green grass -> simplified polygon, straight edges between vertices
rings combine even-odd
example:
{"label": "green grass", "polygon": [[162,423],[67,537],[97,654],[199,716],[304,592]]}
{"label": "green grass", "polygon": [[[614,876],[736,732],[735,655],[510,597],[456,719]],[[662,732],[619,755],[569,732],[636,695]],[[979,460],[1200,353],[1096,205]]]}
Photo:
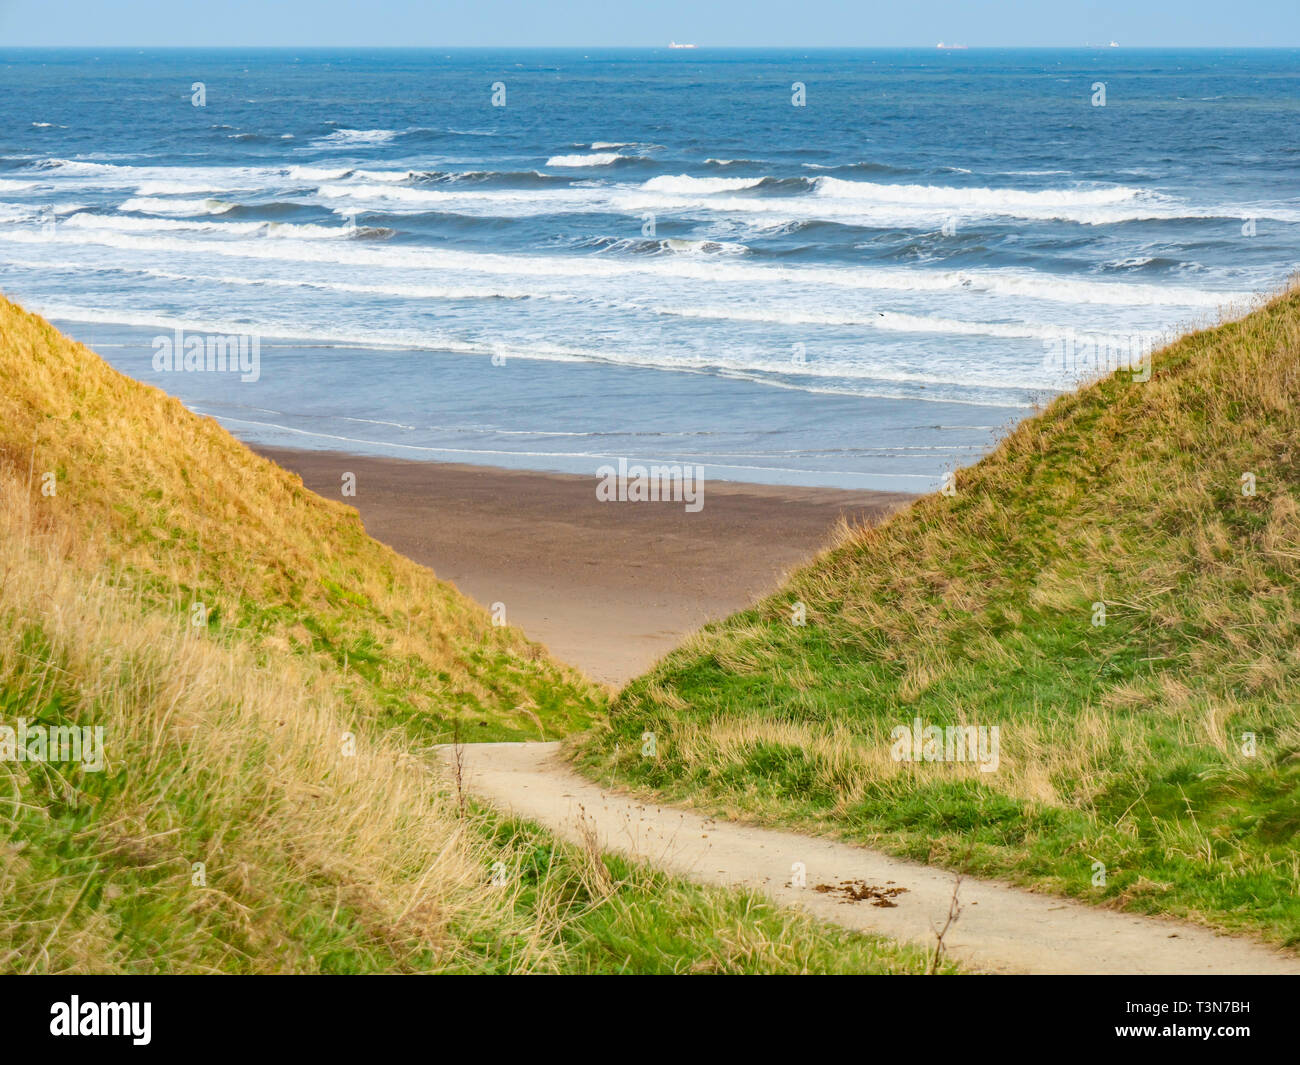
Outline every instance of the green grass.
{"label": "green grass", "polygon": [[[930,971],[934,945],[900,944],[882,937],[855,933],[790,912],[752,891],[701,887],[620,857],[562,843],[534,825],[510,819],[492,819],[496,839],[514,851],[517,863],[509,874],[518,880],[517,907],[528,919],[557,907],[567,915],[560,930],[560,965],[555,971],[591,974],[819,974],[920,975]],[[938,974],[957,974],[961,969],[946,956],[938,963]]]}
{"label": "green grass", "polygon": [[[354,511],[307,493],[299,481],[160,393],[121,376],[38,318],[0,303],[0,724],[103,727],[106,764],[100,773],[73,762],[0,760],[0,972],[83,973],[923,972],[928,953],[836,929],[748,894],[696,887],[457,803],[429,746],[444,739],[554,738],[600,717],[604,698],[591,684],[424,570],[367,537]],[[55,495],[40,492],[46,471],[57,474]],[[498,864],[510,873],[501,887],[491,883]]]}
{"label": "green grass", "polygon": [[[1300,292],[1292,291],[1239,321],[1189,335],[1155,356],[1152,380],[1140,384],[1124,371],[1062,398],[1017,428],[987,459],[957,475],[955,496],[927,496],[876,529],[857,530],[754,608],[707,628],[620,694],[609,719],[574,744],[574,757],[588,774],[694,803],[715,812],[863,841],[897,854],[1137,912],[1174,914],[1294,946],[1300,937],[1300,590]],[[1001,765],[988,774],[969,764],[894,761],[890,731],[917,718],[926,724],[998,726]],[[656,733],[657,758],[640,757],[640,736]],[[807,606],[806,626],[790,621],[799,601]],[[1255,494],[1241,492],[1245,472],[1255,474]],[[1097,602],[1106,604],[1105,624],[1092,624]]]}
{"label": "green grass", "polygon": [[[754,894],[699,887],[595,850],[560,843],[542,829],[472,806],[441,841],[469,861],[457,885],[428,876],[430,854],[408,871],[423,873],[402,909],[431,895],[441,914],[437,936],[396,919],[374,886],[347,876],[348,857],[318,850],[299,831],[312,812],[295,808],[283,793],[283,755],[269,737],[233,730],[216,712],[202,726],[215,726],[232,761],[216,762],[200,743],[185,752],[160,748],[152,730],[108,725],[113,762],[99,774],[49,762],[0,763],[6,785],[0,831],[0,971],[117,973],[276,972],[359,974],[403,972],[494,973],[925,973],[929,951],[835,928],[774,905]],[[108,706],[86,706],[86,665],[36,623],[10,627],[0,691],[0,723],[24,717],[49,726],[107,719]],[[129,692],[165,681],[147,676],[162,660],[128,649],[113,665],[100,690],[103,699],[137,707]],[[402,860],[399,837],[380,843],[385,861]],[[488,888],[498,861],[507,874],[501,886]],[[454,804],[446,792],[426,795],[445,810]],[[431,782],[433,764],[415,768]],[[447,830],[446,818],[434,817],[433,828]],[[315,786],[329,788],[328,772]]]}

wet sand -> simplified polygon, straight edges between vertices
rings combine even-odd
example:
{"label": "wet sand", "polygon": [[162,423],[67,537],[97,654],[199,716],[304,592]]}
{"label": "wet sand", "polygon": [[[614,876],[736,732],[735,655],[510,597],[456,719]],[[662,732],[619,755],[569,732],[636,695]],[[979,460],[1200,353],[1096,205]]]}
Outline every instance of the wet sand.
{"label": "wet sand", "polygon": [[[908,494],[705,481],[702,510],[690,514],[680,502],[599,502],[594,477],[355,455],[337,452],[259,447],[255,450],[296,473],[316,493],[356,506],[369,534],[432,570],[484,605],[504,603],[507,620],[595,679],[617,687],[646,669],[696,627],[744,607],[774,588],[783,575],[827,545],[840,518],[855,522],[875,520],[914,497]],[[356,474],[356,497],[341,496],[343,473]]]}

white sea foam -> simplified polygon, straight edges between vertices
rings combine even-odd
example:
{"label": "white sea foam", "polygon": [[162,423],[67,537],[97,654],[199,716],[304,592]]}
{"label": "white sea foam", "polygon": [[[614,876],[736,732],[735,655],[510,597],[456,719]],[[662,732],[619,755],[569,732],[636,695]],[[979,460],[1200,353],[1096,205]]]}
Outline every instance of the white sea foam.
{"label": "white sea foam", "polygon": [[200,200],[188,199],[162,199],[151,197],[134,197],[124,201],[118,210],[169,216],[219,215],[232,210],[235,204],[213,198]]}
{"label": "white sea foam", "polygon": [[39,161],[31,168],[46,171],[55,171],[61,176],[91,176],[111,173],[125,168],[113,165],[86,161],[69,160],[60,158],[52,158]]}
{"label": "white sea foam", "polygon": [[[214,285],[231,285],[255,288],[313,289],[325,292],[349,293],[402,299],[433,300],[551,300],[569,302],[581,301],[582,297],[562,292],[543,292],[529,286],[445,284],[406,284],[402,283],[372,284],[330,281],[307,278],[289,278],[180,272],[150,267],[114,267],[115,272],[130,273],[191,284]],[[81,263],[52,261],[10,260],[13,264],[35,269],[85,270]]]}
{"label": "white sea foam", "polygon": [[[401,176],[385,178],[397,191],[383,191],[376,182],[326,183],[317,191],[326,198],[433,204],[442,210],[480,217],[526,217],[560,213],[672,213],[685,217],[726,219],[751,228],[756,233],[820,220],[883,228],[939,229],[950,217],[966,223],[997,216],[1068,220],[1085,224],[1103,224],[1151,217],[1193,215],[1197,212],[1147,199],[1128,201],[1126,197],[1098,197],[1096,202],[1069,203],[1069,197],[1019,201],[979,195],[949,202],[910,193],[901,201],[889,201],[883,193],[833,190],[828,194],[738,196],[734,194],[759,187],[765,179],[696,178],[682,175],[657,177],[637,186],[597,184],[556,188],[489,189],[461,186],[448,189],[413,188],[399,184]],[[867,183],[843,182],[850,187]]]}
{"label": "white sea foam", "polygon": [[262,230],[265,223],[253,221],[247,222],[210,222],[198,220],[155,218],[142,218],[86,213],[78,213],[66,219],[61,225],[66,228],[94,230],[107,230],[125,233],[149,233],[179,231],[203,232],[230,236],[254,234]]}
{"label": "white sea foam", "polygon": [[580,213],[626,211],[607,191],[599,189],[567,188],[539,192],[531,189],[477,189],[460,185],[444,188],[413,187],[392,183],[366,183],[326,183],[317,188],[316,193],[322,199],[345,204],[334,208],[337,213],[353,213],[346,205],[369,206],[398,213],[417,213],[424,210],[436,210],[478,217],[537,217],[559,212]]}
{"label": "white sea foam", "polygon": [[765,179],[761,178],[699,178],[686,175],[668,176],[664,175],[650,179],[641,186],[645,190],[654,192],[711,194],[715,193],[736,191],[757,186]]}
{"label": "white sea foam", "polygon": [[284,180],[282,168],[209,166],[184,167],[162,166],[141,166],[55,159],[40,160],[26,168],[27,172],[34,171],[68,183],[69,187],[84,189],[112,189],[134,187],[138,195],[195,194],[241,190],[254,191],[281,186]]}
{"label": "white sea foam", "polygon": [[814,178],[816,185],[815,195],[834,199],[949,206],[962,205],[994,210],[1029,205],[1056,207],[1095,206],[1129,203],[1144,197],[1157,198],[1154,194],[1138,188],[1125,186],[1091,189],[1061,189],[1025,190],[1006,188],[930,186],[853,181],[827,176]]}
{"label": "white sea foam", "polygon": [[151,181],[138,184],[135,190],[140,197],[150,197],[172,195],[193,195],[216,191],[226,191],[222,189],[214,189],[210,184],[184,181]]}
{"label": "white sea foam", "polygon": [[389,183],[399,183],[410,180],[416,176],[411,170],[398,171],[356,169],[352,175],[355,179]]}
{"label": "white sea foam", "polygon": [[[750,305],[736,303],[691,305],[656,302],[611,293],[602,305],[613,311],[627,311],[693,319],[795,325],[863,327],[895,332],[997,337],[1011,339],[1059,339],[1068,334],[1084,342],[1093,335],[1065,324],[971,321],[939,316],[918,315],[867,308],[857,311],[792,308],[775,302]],[[399,299],[460,301],[497,299],[575,302],[593,306],[592,298],[567,291],[548,291],[530,283],[474,285],[450,281],[439,284],[410,284],[392,281],[380,284],[330,281],[298,277],[291,278],[182,272],[149,267],[112,267],[118,273],[131,273],[190,284],[239,286],[257,288],[312,289]],[[85,270],[83,264],[70,261],[9,260],[12,264],[31,269]],[[1159,333],[1138,331],[1143,339],[1158,340]]]}
{"label": "white sea foam", "polygon": [[[63,224],[63,229],[79,218],[86,233],[54,237],[145,251],[168,251],[303,263],[320,262],[365,267],[451,271],[463,276],[475,274],[561,281],[574,278],[674,278],[709,283],[770,284],[780,287],[773,291],[792,299],[793,286],[910,293],[962,291],[1074,304],[1081,303],[1122,307],[1240,308],[1257,302],[1250,291],[1220,291],[1169,285],[1105,281],[1005,270],[925,271],[902,267],[782,266],[700,256],[644,256],[637,258],[488,253],[406,246],[382,247],[326,242],[329,246],[284,240],[271,245],[264,240],[197,241],[156,234],[158,228],[194,229],[231,234],[233,225],[260,227],[264,223],[198,222],[78,215]],[[23,241],[45,239],[40,234],[0,232],[0,240]],[[349,235],[343,227],[312,227],[337,236]],[[293,237],[296,227],[285,225],[283,235]]]}
{"label": "white sea foam", "polygon": [[558,155],[550,157],[545,165],[555,167],[572,168],[605,166],[610,165],[620,159],[627,157],[615,152],[595,152],[586,154],[576,154]]}
{"label": "white sea foam", "polygon": [[1010,339],[1056,339],[1073,329],[1065,325],[1028,322],[990,322],[953,319],[948,317],[920,315],[870,309],[854,311],[803,309],[767,304],[744,306],[736,304],[666,305],[661,303],[640,305],[656,313],[677,317],[791,325],[862,327],[889,331],[996,337]]}
{"label": "white sea foam", "polygon": [[[599,363],[685,372],[708,372],[720,369],[753,382],[805,389],[788,378],[803,377],[841,382],[837,388],[820,389],[811,383],[806,390],[861,395],[863,387],[881,383],[1020,391],[1025,389],[988,375],[959,373],[913,373],[881,365],[812,363],[797,367],[766,357],[735,353],[721,359],[712,355],[673,354],[656,348],[647,350],[588,348],[532,341],[523,346],[504,345],[507,357],[539,361]],[[453,354],[488,356],[502,353],[502,344],[467,341],[435,332],[412,330],[371,330],[321,329],[319,324],[268,319],[250,322],[183,317],[161,311],[94,307],[42,302],[36,308],[47,318],[132,326],[233,334],[255,332],[262,336],[364,349],[385,348],[444,351]],[[1021,406],[1015,399],[1000,397],[931,398],[937,402],[963,402],[981,406]]]}
{"label": "white sea foam", "polygon": [[286,173],[291,180],[307,182],[341,180],[354,172],[349,168],[330,168],[311,166],[295,166],[288,168]]}
{"label": "white sea foam", "polygon": [[451,201],[466,200],[465,194],[449,192],[435,189],[413,188],[397,185],[364,183],[360,184],[324,184],[316,190],[316,195],[329,199],[375,200],[390,201],[422,205],[441,205]]}
{"label": "white sea foam", "polygon": [[671,252],[679,254],[719,254],[738,255],[746,253],[749,249],[745,245],[740,243],[699,239],[668,238],[661,242],[661,246]]}
{"label": "white sea foam", "polygon": [[[476,216],[529,217],[556,211],[584,213],[673,212],[682,216],[734,220],[760,231],[817,221],[881,228],[937,229],[951,218],[961,225],[998,217],[1104,225],[1149,219],[1253,218],[1291,223],[1300,221],[1300,210],[1282,202],[1190,204],[1164,193],[1126,185],[1027,189],[879,183],[847,180],[824,175],[811,179],[808,193],[762,195],[764,178],[700,178],[684,175],[661,175],[636,186],[590,181],[581,186],[521,189],[457,188],[458,200],[441,200],[447,210]],[[138,196],[222,194],[237,191],[269,192],[306,181],[332,184],[354,179],[354,197],[374,190],[365,186],[388,185],[403,187],[415,177],[411,171],[314,167],[140,167],[81,160],[47,159],[30,168],[79,181],[84,188],[134,186]],[[548,165],[568,167],[601,167],[627,157],[614,153],[552,156]],[[395,131],[349,131],[356,133],[391,133]],[[757,195],[733,195],[753,189]],[[341,196],[334,188],[325,195]]]}
{"label": "white sea foam", "polygon": [[317,146],[334,148],[341,147],[351,147],[380,144],[391,142],[399,135],[399,131],[379,129],[365,130],[342,128],[320,138],[315,142]]}
{"label": "white sea foam", "polygon": [[[263,237],[298,240],[335,239],[346,239],[357,235],[358,230],[344,226],[324,226],[308,223],[291,223],[252,221],[242,222],[211,222],[194,219],[156,218],[142,218],[78,213],[61,222],[61,227],[92,231],[105,230],[129,234],[184,231],[210,234],[226,237],[239,237],[257,234]],[[205,249],[217,250],[225,245],[207,242],[200,246]],[[195,245],[187,244],[193,250]]]}

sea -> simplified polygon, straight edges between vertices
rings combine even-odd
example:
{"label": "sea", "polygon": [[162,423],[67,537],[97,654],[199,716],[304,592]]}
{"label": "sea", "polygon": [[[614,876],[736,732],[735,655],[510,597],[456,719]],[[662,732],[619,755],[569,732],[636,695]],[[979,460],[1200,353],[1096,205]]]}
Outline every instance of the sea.
{"label": "sea", "polygon": [[[122,372],[166,390],[248,442],[586,474],[613,460],[700,465],[709,479],[923,492],[989,451],[1009,428],[1079,382],[1118,369],[1140,384],[1152,350],[1181,332],[1243,313],[1286,283],[1300,261],[1300,51],[1079,49],[740,50],[664,48],[633,50],[0,50],[0,291],[93,347]],[[165,357],[197,338],[256,354],[256,370]]]}

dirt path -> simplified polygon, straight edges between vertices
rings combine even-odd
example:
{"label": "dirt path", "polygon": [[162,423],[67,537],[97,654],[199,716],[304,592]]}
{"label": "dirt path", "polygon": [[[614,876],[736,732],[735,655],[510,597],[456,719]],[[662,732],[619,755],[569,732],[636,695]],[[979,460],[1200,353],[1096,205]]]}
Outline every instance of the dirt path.
{"label": "dirt path", "polygon": [[[715,821],[690,810],[649,804],[609,791],[578,776],[558,756],[559,744],[496,744],[462,746],[466,784],[473,793],[576,842],[580,817],[593,821],[603,849],[629,854],[696,881],[757,888],[782,903],[798,905],[818,917],[857,930],[931,944],[947,916],[953,894],[954,874],[886,856],[857,846],[781,831]],[[959,896],[963,911],[944,939],[950,954],[976,969],[1002,973],[1197,974],[1300,973],[1300,960],[1247,940],[1226,937],[1179,922],[1133,916],[1032,893],[992,881],[962,879]],[[887,907],[870,901],[846,901],[840,886],[847,882],[878,889],[904,888]],[[807,887],[790,887],[792,865],[804,862]]]}

